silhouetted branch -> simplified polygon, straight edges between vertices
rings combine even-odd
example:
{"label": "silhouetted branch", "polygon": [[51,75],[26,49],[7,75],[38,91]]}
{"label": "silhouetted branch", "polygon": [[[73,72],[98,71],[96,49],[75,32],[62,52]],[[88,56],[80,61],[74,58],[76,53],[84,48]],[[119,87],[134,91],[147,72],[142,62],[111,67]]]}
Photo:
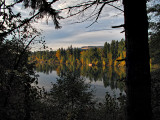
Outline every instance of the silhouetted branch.
{"label": "silhouetted branch", "polygon": [[58,10],[60,10],[61,11],[70,9],[70,10],[74,8],[79,8],[85,6],[99,4],[105,4],[103,3],[108,4],[116,1],[120,1],[118,0],[109,0],[100,2],[99,0],[97,0],[93,1],[83,2],[77,5],[64,8]]}
{"label": "silhouetted branch", "polygon": [[70,15],[65,18],[67,18],[78,15],[86,10],[90,8],[94,5],[96,5],[96,6],[94,10],[92,13],[93,14],[95,11],[96,8],[97,10],[98,5],[99,5],[103,4],[102,5],[96,14],[93,15],[91,15],[86,19],[81,22],[75,22],[77,23],[81,23],[87,20],[96,15],[97,15],[95,18],[94,22],[91,23],[87,28],[91,26],[95,23],[96,23],[103,9],[106,4],[115,8],[123,12],[124,12],[123,10],[115,6],[110,4],[111,3],[115,2],[116,1],[120,1],[118,0],[107,0],[99,1],[101,0],[97,0],[93,1],[83,2],[79,4],[74,6],[68,7],[61,9],[59,9],[59,11],[68,10],[68,13],[70,13],[72,9],[76,8],[80,8],[85,7],[81,10],[80,10],[77,12],[73,14],[70,14]]}
{"label": "silhouetted branch", "polygon": [[[83,12],[92,6],[92,4],[89,6],[88,6],[81,10],[76,13],[72,14],[71,14],[67,17],[65,18],[68,18],[74,16]],[[70,14],[70,9],[69,12]]]}
{"label": "silhouetted branch", "polygon": [[125,27],[125,24],[123,24],[116,26],[112,26],[112,28],[116,28]]}
{"label": "silhouetted branch", "polygon": [[[3,37],[4,37],[8,34],[9,34],[15,30],[23,26],[28,23],[37,16],[45,11],[45,12],[49,12],[47,13],[52,14],[52,18],[55,24],[56,29],[57,28],[59,28],[61,27],[57,24],[59,24],[57,20],[57,18],[60,19],[60,17],[56,15],[59,13],[55,10],[51,8],[51,5],[58,0],[54,0],[51,2],[47,2],[44,0],[43,1],[44,3],[43,4],[39,9],[39,11],[31,17],[23,20],[22,21],[18,26],[11,29],[2,33],[0,33],[0,36]],[[22,2],[22,0],[20,0],[12,4],[7,6],[8,8],[11,7],[12,7],[16,4]]]}
{"label": "silhouetted branch", "polygon": [[124,33],[126,31],[124,30],[119,33]]}
{"label": "silhouetted branch", "polygon": [[32,42],[37,36],[34,36],[28,43],[21,53],[20,54],[20,55],[16,64],[14,67],[15,71],[17,69],[21,59],[22,59],[23,56],[29,46]]}
{"label": "silhouetted branch", "polygon": [[84,20],[79,22],[75,22],[71,24],[78,23],[82,23],[92,18],[92,17],[97,15],[98,13],[99,12],[96,13],[92,15],[91,15]]}
{"label": "silhouetted branch", "polygon": [[24,0],[19,0],[14,3],[6,6],[6,8],[11,7],[12,7],[18,3],[24,2],[22,1]]}
{"label": "silhouetted branch", "polygon": [[9,30],[9,31],[1,33],[0,34],[1,37],[3,37],[17,29],[23,26],[28,23],[34,18],[41,13],[39,12],[37,12],[37,13],[28,19],[23,20],[23,22],[18,26],[14,28]]}
{"label": "silhouetted branch", "polygon": [[115,6],[108,3],[107,5],[111,6],[123,12],[125,11]]}
{"label": "silhouetted branch", "polygon": [[103,9],[106,4],[105,2],[101,7],[98,12],[98,14],[94,22],[91,23],[93,24],[91,24],[87,27],[86,28],[90,27],[91,26],[95,23],[96,23]]}

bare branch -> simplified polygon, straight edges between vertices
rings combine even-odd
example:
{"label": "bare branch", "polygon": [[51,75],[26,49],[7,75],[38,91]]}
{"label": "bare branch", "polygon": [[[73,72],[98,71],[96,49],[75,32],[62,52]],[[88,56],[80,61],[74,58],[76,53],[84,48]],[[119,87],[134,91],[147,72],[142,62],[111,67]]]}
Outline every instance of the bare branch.
{"label": "bare branch", "polygon": [[124,30],[119,33],[124,33],[126,31]]}
{"label": "bare branch", "polygon": [[[92,6],[94,5],[92,4],[88,6],[87,6],[83,9],[81,10],[76,13],[70,15],[65,18],[67,18],[77,15],[83,12]],[[72,9],[69,9],[69,13],[70,11]]]}
{"label": "bare branch", "polygon": [[66,9],[79,8],[85,6],[97,4],[102,4],[106,3],[107,4],[117,1],[120,1],[118,0],[109,0],[100,2],[99,0],[95,0],[97,1],[93,1],[83,2],[77,5],[68,7],[61,9],[59,9],[59,11],[68,10]]}
{"label": "bare branch", "polygon": [[[52,2],[48,2],[50,3],[46,2],[43,4],[46,6],[42,6],[40,9],[39,7],[39,11],[31,17],[28,19],[24,19],[21,23],[21,24],[16,27],[9,30],[5,32],[1,33],[0,34],[1,37],[3,37],[17,29],[23,26],[28,23],[37,16],[45,11],[45,7],[52,6],[50,5],[57,1],[58,0],[52,0]],[[9,7],[11,7],[18,3],[22,2],[22,0],[20,0],[16,2]],[[55,9],[53,9],[50,10],[46,12],[57,12],[55,11],[50,11]],[[58,22],[55,17],[53,17],[56,23],[57,22],[58,24]],[[56,28],[58,28],[57,25]]]}
{"label": "bare branch", "polygon": [[[96,5],[95,9],[93,11],[89,17],[84,20],[80,22],[74,22],[77,23],[81,23],[87,20],[96,15],[97,15],[95,18],[94,22],[91,23],[87,28],[91,26],[95,23],[96,23],[99,18],[102,11],[106,4],[115,8],[123,12],[124,11],[119,8],[115,6],[110,4],[111,3],[115,2],[116,1],[120,1],[118,0],[104,0],[102,1],[98,0],[94,0],[96,1],[91,1],[83,2],[75,6],[68,7],[61,9],[59,9],[59,11],[68,10],[68,13],[71,13],[71,9],[72,10],[75,8],[80,8],[85,7],[81,10],[80,10],[77,12],[73,14],[70,14],[70,15],[65,18],[67,18],[78,15],[83,12],[90,8],[94,5]],[[97,13],[93,15],[92,15],[95,11],[100,4],[101,6]]]}
{"label": "bare branch", "polygon": [[75,22],[71,24],[78,23],[82,23],[90,19],[98,14],[98,12],[96,13],[91,15],[82,21],[78,22]]}
{"label": "bare branch", "polygon": [[24,0],[19,0],[14,3],[10,5],[6,6],[6,8],[11,7],[12,7],[18,3],[20,3]]}
{"label": "bare branch", "polygon": [[123,24],[116,26],[112,26],[112,28],[116,28],[125,27],[125,24]]}
{"label": "bare branch", "polygon": [[37,12],[37,13],[28,19],[23,20],[23,22],[18,26],[17,27],[10,30],[6,32],[0,33],[0,36],[3,37],[12,32],[16,29],[17,29],[28,23],[34,18],[42,12]]}
{"label": "bare branch", "polygon": [[107,5],[111,6],[123,12],[125,11],[115,6],[108,3]]}
{"label": "bare branch", "polygon": [[19,63],[27,49],[32,42],[37,36],[34,36],[29,42],[20,54],[19,58],[18,58],[17,62],[14,67],[14,69],[15,71],[18,67]]}
{"label": "bare branch", "polygon": [[86,28],[90,27],[91,26],[95,23],[96,23],[104,7],[107,3],[104,3],[101,7],[98,12],[98,14],[94,22],[91,23],[93,24],[91,24],[87,27]]}
{"label": "bare branch", "polygon": [[[97,22],[98,19],[105,5],[107,4],[121,11],[122,11],[121,9],[117,7],[110,4],[111,3],[115,2],[116,1],[120,1],[118,0],[107,0],[99,1],[101,0],[97,0],[93,1],[89,1],[81,3],[75,6],[67,7],[68,8],[59,9],[58,11],[69,10],[69,14],[71,10],[75,8],[79,8],[84,7],[83,9],[73,14],[70,14],[70,15],[65,18],[67,18],[77,15],[92,7],[94,5],[96,5],[95,9],[98,7],[99,4],[103,4],[102,5],[99,10],[98,13],[94,14],[93,16],[97,15],[97,18],[96,16],[95,21],[89,26],[93,25],[96,21]],[[56,12],[56,9],[55,11],[51,11],[55,9],[47,9],[49,11],[45,11],[45,9],[46,7],[50,6],[57,1],[59,0],[52,0],[51,2],[47,2],[44,0],[43,1],[44,6],[40,7],[38,12],[28,19],[23,20],[23,22],[19,25],[18,26],[7,31],[2,33],[0,33],[0,36],[3,37],[12,32],[16,29],[17,29],[28,23],[33,19],[40,14],[44,12],[44,11],[47,12],[51,13]],[[56,16],[52,16],[52,18],[55,23],[55,25],[59,24],[58,23],[57,18]],[[10,7],[11,7],[18,3],[23,2],[22,0],[18,0],[17,2],[13,3],[14,4],[7,6]],[[94,13],[95,10],[94,10],[92,13]],[[57,27],[55,28],[60,28],[58,27],[56,26]],[[91,14],[90,17],[92,16]]]}

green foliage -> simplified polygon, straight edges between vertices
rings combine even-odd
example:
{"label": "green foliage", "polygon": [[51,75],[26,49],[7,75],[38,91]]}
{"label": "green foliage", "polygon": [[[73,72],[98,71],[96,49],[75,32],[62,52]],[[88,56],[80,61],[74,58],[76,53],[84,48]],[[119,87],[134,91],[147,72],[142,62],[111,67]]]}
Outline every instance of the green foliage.
{"label": "green foliage", "polygon": [[[0,57],[0,70],[1,68],[0,75],[0,96],[1,94],[0,101],[0,118],[4,120],[12,119],[13,120],[21,120],[30,119],[32,114],[35,112],[33,110],[35,102],[39,99],[40,95],[37,86],[36,88],[37,80],[37,75],[34,73],[33,68],[33,64],[28,64],[27,57],[28,59],[28,51],[25,51],[22,56],[22,52],[24,49],[21,44],[17,41],[7,41],[2,44],[1,45],[0,52],[1,50]],[[35,83],[35,86],[30,85]],[[18,45],[18,50],[17,48]]]}
{"label": "green foliage", "polygon": [[116,61],[118,59],[125,59],[125,42],[123,38],[121,41],[117,41],[113,40],[110,44],[106,42],[103,49],[99,48],[93,48],[86,50],[82,50],[78,48],[72,48],[72,46],[68,47],[66,50],[62,48],[60,48],[56,51],[39,51],[31,53],[30,57],[29,58],[30,62],[36,61],[38,63],[48,63],[53,64],[57,63],[62,64],[66,64],[79,65],[77,64],[87,65],[91,64],[97,66],[103,66],[101,65],[108,66],[113,66],[111,65],[119,66],[117,65],[124,66],[125,64],[125,60],[122,65],[121,63]]}
{"label": "green foliage", "polygon": [[[23,27],[31,22],[32,22],[33,18],[35,22],[35,20],[45,18],[43,17],[47,16],[46,18],[47,24],[48,22],[49,17],[51,17],[55,26],[55,28],[60,28],[61,26],[59,24],[58,19],[62,19],[61,15],[60,17],[59,15],[59,11],[56,10],[52,8],[51,4],[52,4],[57,1],[55,1],[49,2],[45,0],[15,0],[11,2],[11,1],[7,3],[5,0],[1,0],[0,3],[0,9],[1,13],[0,16],[2,20],[1,22],[0,35],[3,38],[10,34],[11,34],[19,29],[19,28]],[[25,17],[21,17],[21,11],[17,11],[19,12],[17,13],[12,10],[16,5],[20,4],[21,2],[25,9],[28,8],[30,8],[34,11],[30,12],[31,17],[30,17],[23,19]],[[8,4],[9,3],[11,4]]]}
{"label": "green foliage", "polygon": [[52,85],[51,91],[46,94],[46,97],[44,97],[36,108],[36,114],[34,114],[35,119],[40,120],[44,120],[42,119],[49,120],[54,120],[52,119],[59,120],[103,120],[124,119],[125,117],[125,101],[126,99],[124,94],[120,93],[119,97],[112,96],[108,93],[106,93],[105,99],[102,103],[100,102],[95,102],[93,94],[93,90],[89,87],[91,87],[90,83],[86,83],[84,79],[85,78],[80,77],[79,71],[71,71],[67,69],[65,70],[69,72],[64,72],[64,70],[61,71],[56,83]]}
{"label": "green foliage", "polygon": [[56,51],[38,51],[36,52],[31,52],[28,58],[29,62],[32,63],[34,62],[39,63],[53,63],[59,61],[57,60],[58,58],[56,56]]}
{"label": "green foliage", "polygon": [[[115,119],[117,120],[121,119],[125,119],[126,115],[125,116],[126,112],[125,114],[126,101],[125,103],[126,99],[124,94],[123,96],[121,92],[120,95],[117,99],[115,96],[110,96],[109,93],[106,93],[105,100],[104,104],[102,105],[100,110],[102,111],[102,117],[104,120],[108,119],[106,120],[111,120]],[[116,101],[118,100],[119,102]]]}
{"label": "green foliage", "polygon": [[57,120],[59,119],[68,120],[76,119],[76,120],[80,119],[85,118],[86,112],[87,112],[86,108],[89,107],[93,107],[94,104],[92,90],[90,89],[90,85],[86,83],[85,83],[83,79],[79,77],[79,75],[75,73],[68,72],[67,73],[61,74],[59,79],[58,77],[56,84],[52,84],[53,86],[50,92],[50,97],[52,106],[53,105],[57,108],[56,113],[57,111],[57,115],[55,116]]}
{"label": "green foliage", "polygon": [[[84,80],[78,77],[74,74],[63,75],[58,80],[57,84],[54,84],[50,94],[47,97],[49,98],[42,97],[44,96],[43,91],[36,86],[38,82],[37,76],[33,69],[34,65],[28,63],[29,47],[31,43],[33,43],[34,38],[41,34],[28,23],[34,18],[34,20],[42,18],[47,14],[47,18],[51,17],[52,18],[56,28],[60,28],[59,23],[57,19],[63,18],[59,16],[59,12],[52,8],[51,6],[56,0],[49,2],[45,0],[15,0],[13,4],[7,5],[5,0],[0,1],[0,10],[1,12],[0,17],[2,18],[0,30],[0,77],[0,119],[5,120],[37,120],[62,119],[86,119],[90,118],[94,119],[101,118],[100,116],[92,116],[92,113],[97,113],[93,111],[95,111],[94,102],[92,99],[92,93],[89,89],[89,85],[84,84]],[[61,49],[56,58],[56,52],[42,51],[43,52],[32,53],[29,58],[30,62],[36,61],[43,62],[48,62],[52,63],[55,62],[64,63],[66,62],[74,64],[80,63],[80,58],[81,58],[79,49],[74,49],[71,46],[66,53],[65,49]],[[24,7],[27,8],[29,7],[33,9],[33,11],[30,18],[22,19],[21,13],[15,13],[11,10],[15,5],[23,2]],[[99,59],[101,59],[101,51],[96,49],[90,51],[90,58],[87,58],[89,64],[93,60],[95,65],[99,64]],[[4,39],[7,35],[11,35],[11,40]],[[37,42],[45,43],[41,40]]]}
{"label": "green foliage", "polygon": [[[12,9],[14,5],[7,5],[5,0],[4,0],[0,2],[0,10],[1,12],[0,17],[2,18],[0,30],[0,85],[0,119],[5,120],[27,120],[31,119],[31,114],[34,114],[34,111],[35,103],[39,100],[40,96],[39,89],[37,86],[38,81],[37,76],[34,71],[33,68],[34,68],[34,64],[29,64],[28,62],[29,46],[33,43],[37,43],[33,40],[40,35],[40,32],[39,32],[28,23],[24,24],[24,22],[21,18],[21,14],[20,13],[16,13],[16,15],[12,10]],[[19,25],[23,25],[23,28],[17,27]],[[38,40],[38,42],[43,42],[42,40]]]}
{"label": "green foliage", "polygon": [[114,67],[108,66],[110,67],[100,66],[93,66],[91,67],[83,65],[78,65],[62,64],[55,66],[57,65],[51,64],[53,65],[45,64],[37,64],[36,69],[37,72],[42,72],[46,74],[51,74],[52,70],[56,71],[58,76],[62,75],[60,74],[69,71],[72,73],[76,72],[77,75],[85,78],[89,78],[90,82],[104,81],[103,82],[105,88],[106,86],[106,88],[110,86],[112,91],[113,90],[119,88],[121,92],[124,91],[125,87],[125,84],[123,80],[126,76],[125,69],[126,71],[125,67]]}

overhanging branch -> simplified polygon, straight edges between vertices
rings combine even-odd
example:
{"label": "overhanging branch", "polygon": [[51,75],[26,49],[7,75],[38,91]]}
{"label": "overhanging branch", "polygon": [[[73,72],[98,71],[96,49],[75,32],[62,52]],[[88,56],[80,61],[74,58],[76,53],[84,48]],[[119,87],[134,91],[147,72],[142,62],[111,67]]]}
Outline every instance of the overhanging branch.
{"label": "overhanging branch", "polygon": [[125,24],[123,24],[116,26],[112,26],[112,28],[116,28],[125,27]]}
{"label": "overhanging branch", "polygon": [[[109,3],[112,3],[116,1],[120,1],[118,0],[105,0],[99,1],[101,0],[94,0],[96,1],[91,1],[83,2],[79,4],[74,6],[70,6],[62,9],[59,9],[59,11],[68,10],[69,14],[74,8],[82,8],[84,9],[80,10],[79,11],[69,15],[70,16],[65,17],[67,18],[78,15],[86,10],[90,8],[94,5],[96,5],[96,6],[94,10],[88,18],[84,20],[81,22],[85,22],[84,21],[89,19],[95,15],[94,13],[96,8],[99,6],[97,5],[101,5],[97,13],[96,12],[97,17],[96,15],[94,22],[91,23],[87,28],[91,26],[95,23],[96,23],[99,18],[102,11],[106,4],[107,5],[108,5],[117,9],[123,12],[124,12],[123,10],[118,7],[115,6]],[[80,22],[75,22],[78,23],[82,23]],[[94,15],[92,15],[93,13]]]}
{"label": "overhanging branch", "polygon": [[[2,38],[6,36],[8,34],[9,34],[15,30],[23,26],[28,23],[37,16],[41,13],[45,11],[45,8],[43,7],[49,6],[50,6],[58,0],[53,0],[50,2],[45,2],[45,6],[42,6],[40,9],[39,7],[39,11],[31,17],[29,19],[25,19],[22,21],[23,22],[18,25],[18,26],[7,31],[2,33],[0,33],[0,37]],[[16,4],[21,2],[24,0],[19,0],[13,4],[6,6],[8,7],[12,7]],[[51,12],[50,10],[49,12]]]}

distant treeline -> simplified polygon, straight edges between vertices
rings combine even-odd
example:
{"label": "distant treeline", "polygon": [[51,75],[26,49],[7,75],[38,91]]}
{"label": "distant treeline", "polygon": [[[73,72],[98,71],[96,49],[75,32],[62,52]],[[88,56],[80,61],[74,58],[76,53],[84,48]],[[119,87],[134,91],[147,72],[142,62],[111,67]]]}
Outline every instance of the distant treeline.
{"label": "distant treeline", "polygon": [[126,56],[125,43],[124,39],[121,39],[121,41],[112,40],[111,43],[107,43],[106,41],[103,48],[91,48],[87,50],[82,50],[79,48],[74,48],[71,46],[66,49],[62,48],[60,48],[56,51],[42,51],[32,52],[29,58],[30,63],[31,62],[35,61],[38,63],[64,64],[73,64],[92,65],[97,65],[116,66],[123,66],[125,65],[125,61],[124,60]]}

